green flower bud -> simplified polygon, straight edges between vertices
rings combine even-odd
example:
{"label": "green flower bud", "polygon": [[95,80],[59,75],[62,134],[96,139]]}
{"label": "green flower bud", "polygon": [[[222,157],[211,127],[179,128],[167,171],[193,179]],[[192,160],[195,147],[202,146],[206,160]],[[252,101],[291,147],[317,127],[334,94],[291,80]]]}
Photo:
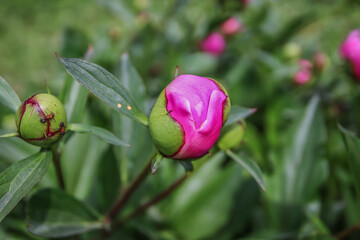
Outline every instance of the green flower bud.
{"label": "green flower bud", "polygon": [[219,139],[217,143],[218,146],[221,150],[225,150],[235,148],[240,146],[244,138],[246,126],[246,124],[244,120],[237,122],[228,126],[223,129],[220,135]]}
{"label": "green flower bud", "polygon": [[17,111],[15,119],[19,137],[31,144],[42,147],[48,147],[57,142],[65,132],[67,123],[65,110],[61,102],[55,97],[49,94],[36,94],[24,101],[20,106]]}

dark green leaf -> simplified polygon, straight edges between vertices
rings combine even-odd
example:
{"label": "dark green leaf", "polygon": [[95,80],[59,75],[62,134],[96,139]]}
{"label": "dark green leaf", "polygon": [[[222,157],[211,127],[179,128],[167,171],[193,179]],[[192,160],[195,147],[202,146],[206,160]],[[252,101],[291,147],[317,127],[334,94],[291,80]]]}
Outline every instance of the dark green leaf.
{"label": "dark green leaf", "polygon": [[42,177],[45,173],[48,167],[49,163],[51,159],[51,152],[46,151],[44,152],[39,152],[23,160],[17,162],[12,165],[8,168],[1,172],[0,177],[0,222],[16,205],[36,184]]}
{"label": "dark green leaf", "polygon": [[57,189],[45,189],[39,191],[32,196],[27,205],[27,216],[28,230],[34,234],[45,237],[64,237],[86,232],[91,230],[100,229],[103,227],[100,217],[95,211],[61,190]]}
{"label": "dark green leaf", "polygon": [[346,129],[339,124],[338,126],[342,133],[344,141],[345,144],[348,152],[348,163],[352,174],[353,182],[354,185],[357,193],[358,200],[360,200],[360,174],[359,176],[360,168],[360,140],[356,135],[356,134]]}
{"label": "dark green leaf", "polygon": [[232,159],[238,163],[248,171],[256,181],[264,192],[265,190],[265,186],[263,178],[263,175],[259,167],[256,163],[255,161],[254,161],[244,154],[236,154],[234,153],[230,150],[225,150],[226,154]]}
{"label": "dark green leaf", "polygon": [[122,146],[126,147],[130,147],[130,145],[124,142],[113,134],[107,130],[102,128],[84,124],[69,124],[68,128],[67,129],[74,132],[81,133],[89,133],[101,138],[107,142],[114,145]]}
{"label": "dark green leaf", "polygon": [[[143,125],[128,118],[117,112],[115,112],[113,116],[113,131],[115,135],[133,146],[130,148],[115,147],[114,150],[118,163],[121,180],[124,185],[127,185],[129,180],[135,172],[131,169],[138,167],[144,162],[141,161],[153,152],[153,146],[147,128]],[[116,64],[115,71],[115,75],[124,87],[130,91],[137,105],[141,109],[149,109],[146,107],[147,99],[144,83],[141,77],[132,64],[127,53],[124,53],[121,57],[120,61]]]}
{"label": "dark green leaf", "polygon": [[179,161],[180,163],[184,168],[186,172],[192,172],[194,169],[194,167],[191,161]]}
{"label": "dark green leaf", "polygon": [[145,114],[140,111],[136,105],[135,102],[130,94],[127,89],[124,88],[116,77],[103,68],[93,63],[88,62],[84,60],[71,58],[63,58],[59,57],[59,59],[62,63],[67,71],[80,83],[115,110],[134,120],[136,120],[145,125],[149,124],[148,123],[148,119]]}
{"label": "dark green leaf", "polygon": [[115,75],[119,81],[119,83],[129,90],[131,94],[134,98],[135,104],[141,108],[139,109],[143,109],[145,106],[145,102],[147,97],[146,92],[145,86],[143,80],[140,75],[130,61],[128,53],[124,53],[116,66],[115,71]]}
{"label": "dark green leaf", "polygon": [[[88,94],[87,89],[80,85],[78,82],[74,81],[70,75],[67,75],[61,94],[62,100],[67,114],[68,122],[77,123],[81,122]],[[84,59],[88,61],[92,59],[94,51],[92,46],[90,46],[84,56]]]}
{"label": "dark green leaf", "polygon": [[0,75],[0,103],[1,103],[8,107],[14,112],[16,112],[21,103],[20,99],[18,97],[15,92],[5,80]]}
{"label": "dark green leaf", "polygon": [[238,106],[232,106],[231,109],[231,111],[228,119],[226,123],[226,125],[229,125],[236,122],[241,120],[251,115],[257,111],[257,109],[255,108],[246,108]]}

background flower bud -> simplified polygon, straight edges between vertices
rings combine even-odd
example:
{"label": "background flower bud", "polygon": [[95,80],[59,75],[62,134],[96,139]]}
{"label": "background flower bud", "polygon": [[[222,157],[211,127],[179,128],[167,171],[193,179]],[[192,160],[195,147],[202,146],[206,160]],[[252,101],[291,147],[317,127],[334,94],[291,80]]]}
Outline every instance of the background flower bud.
{"label": "background flower bud", "polygon": [[294,83],[298,85],[303,85],[307,83],[311,80],[311,75],[312,77],[311,71],[307,69],[299,69],[295,74],[293,78]]}
{"label": "background flower bud", "polygon": [[355,78],[360,81],[360,30],[356,29],[351,32],[350,33],[341,45],[339,50],[340,54],[344,59],[350,63],[352,72]]}
{"label": "background flower bud", "polygon": [[18,108],[15,119],[19,137],[20,137],[27,142],[34,145],[44,147],[48,147],[59,140],[65,132],[67,122],[65,110],[61,102],[55,97],[49,94],[36,94],[24,101]]}
{"label": "background flower bud", "polygon": [[240,121],[224,128],[222,131],[218,141],[217,144],[220,149],[225,150],[235,148],[240,146],[244,138],[246,127],[245,121]]}
{"label": "background flower bud", "polygon": [[316,70],[321,72],[328,64],[329,61],[327,55],[324,53],[320,52],[316,52],[314,55],[314,62],[315,68]]}
{"label": "background flower bud", "polygon": [[226,47],[226,43],[224,38],[220,33],[214,32],[213,32],[204,39],[200,44],[201,49],[205,52],[215,56],[221,55],[224,51]]}
{"label": "background flower bud", "polygon": [[221,129],[228,117],[230,110],[230,101],[226,91],[219,83],[212,79],[191,75],[180,75],[171,82],[161,93],[151,113],[149,120],[149,126],[151,135],[156,146],[161,153],[168,157],[176,159],[188,159],[201,157],[209,151],[219,137]]}
{"label": "background flower bud", "polygon": [[237,18],[233,17],[231,17],[223,23],[222,24],[220,27],[221,32],[225,35],[233,35],[239,32],[244,30],[245,29],[245,25],[238,20]]}
{"label": "background flower bud", "polygon": [[302,50],[299,44],[292,42],[288,43],[283,47],[283,53],[284,57],[291,60],[292,59],[296,59],[300,57]]}

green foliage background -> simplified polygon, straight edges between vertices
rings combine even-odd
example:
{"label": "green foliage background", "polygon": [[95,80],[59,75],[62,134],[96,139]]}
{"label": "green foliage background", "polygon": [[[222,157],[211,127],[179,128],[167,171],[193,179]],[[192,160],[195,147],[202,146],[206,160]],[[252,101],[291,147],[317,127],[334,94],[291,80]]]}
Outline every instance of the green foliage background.
{"label": "green foliage background", "polygon": [[[332,239],[335,234],[360,222],[360,184],[358,175],[359,161],[357,153],[360,143],[355,134],[345,131],[343,139],[338,123],[356,133],[359,129],[360,119],[358,82],[354,81],[337,53],[339,45],[350,31],[360,26],[360,3],[355,0],[336,1],[286,0],[255,0],[245,9],[238,0],[209,0],[205,1],[187,0],[138,0],[132,1],[110,0],[85,1],[5,0],[0,3],[0,75],[6,79],[22,100],[38,92],[46,92],[45,78],[54,95],[60,95],[66,73],[53,52],[58,52],[63,57],[82,57],[90,44],[94,49],[93,61],[116,75],[121,75],[118,62],[125,51],[144,82],[144,87],[130,83],[126,86],[135,96],[140,108],[148,114],[158,94],[172,80],[176,66],[180,66],[180,73],[195,74],[214,78],[221,82],[228,91],[233,104],[259,109],[248,119],[245,140],[240,150],[257,162],[264,174],[266,192],[262,192],[247,172],[221,152],[197,163],[195,172],[180,188],[164,201],[120,227],[109,239]],[[73,121],[104,127],[132,145],[131,149],[110,146],[99,138],[76,134],[67,142],[62,155],[62,161],[68,193],[96,209],[101,214],[105,214],[117,198],[119,189],[124,189],[138,173],[154,150],[146,128],[121,116],[90,94],[83,114],[74,117]],[[132,198],[122,216],[163,190],[183,174],[181,166],[173,161],[164,161],[156,174],[149,177]],[[210,32],[218,29],[220,23],[231,16],[238,16],[246,25],[246,31],[227,39],[227,51],[218,58],[210,57],[199,50],[198,43]],[[314,72],[312,81],[303,87],[292,84],[292,77],[297,68],[297,59],[302,58],[312,60],[314,52],[325,52],[330,60],[323,73]],[[0,239],[39,239],[26,231],[24,208],[26,197],[0,225]],[[39,150],[17,139],[0,139],[0,170]],[[0,104],[0,129],[15,130],[14,117],[10,110]],[[58,187],[52,165],[35,190],[46,187]],[[301,55],[291,58],[287,57],[285,47],[291,42],[301,47]],[[92,239],[98,232],[81,235],[81,239]],[[360,233],[354,233],[347,239],[360,239]]]}

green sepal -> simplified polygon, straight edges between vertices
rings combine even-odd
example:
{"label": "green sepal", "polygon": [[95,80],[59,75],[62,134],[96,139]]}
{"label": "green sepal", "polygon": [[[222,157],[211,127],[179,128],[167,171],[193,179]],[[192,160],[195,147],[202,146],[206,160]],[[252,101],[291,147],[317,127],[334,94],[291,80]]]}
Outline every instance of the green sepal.
{"label": "green sepal", "polygon": [[221,132],[219,139],[217,143],[218,147],[222,150],[225,150],[235,148],[240,146],[243,140],[245,133],[246,128],[246,124],[244,120],[242,120],[230,125],[224,127]]}
{"label": "green sepal", "polygon": [[149,120],[149,125],[150,133],[153,139],[154,144],[160,152],[166,156],[170,156],[176,153],[180,148],[183,145],[184,139],[183,131],[181,127],[171,116],[166,107],[167,102],[165,94],[165,89],[160,94],[160,95],[155,104],[150,115]]}
{"label": "green sepal", "polygon": [[221,91],[225,94],[226,98],[226,103],[224,104],[223,113],[223,125],[226,122],[230,114],[231,108],[231,104],[229,96],[225,88],[217,81],[215,79],[209,78],[210,79],[216,84],[220,91]]}

